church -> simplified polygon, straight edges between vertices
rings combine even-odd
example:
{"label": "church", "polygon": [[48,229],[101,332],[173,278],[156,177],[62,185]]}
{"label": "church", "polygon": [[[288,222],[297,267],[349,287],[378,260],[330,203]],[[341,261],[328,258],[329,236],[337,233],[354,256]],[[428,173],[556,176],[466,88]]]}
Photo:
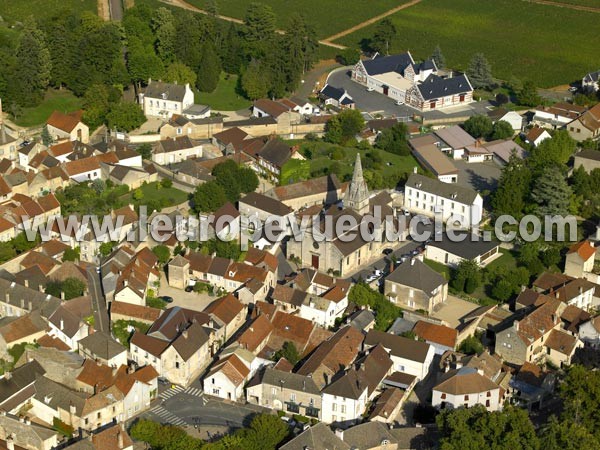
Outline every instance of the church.
{"label": "church", "polygon": [[[325,205],[319,214],[319,227],[313,227],[311,222],[302,239],[291,238],[287,244],[287,259],[299,258],[303,267],[309,267],[338,276],[347,276],[366,264],[381,257],[384,248],[392,247],[399,242],[385,242],[385,216],[395,216],[390,194],[385,191],[371,195],[364,179],[360,155],[357,154],[352,180],[346,191],[340,208],[339,203],[335,205]],[[372,240],[364,240],[360,233],[360,226],[361,222],[366,222],[365,226],[373,233],[375,227],[374,222],[378,224],[384,239]],[[347,231],[340,236],[335,234],[335,225],[338,221],[351,216],[355,219],[357,226]],[[326,227],[329,220],[333,227]],[[394,227],[397,228],[397,221],[394,219]]]}

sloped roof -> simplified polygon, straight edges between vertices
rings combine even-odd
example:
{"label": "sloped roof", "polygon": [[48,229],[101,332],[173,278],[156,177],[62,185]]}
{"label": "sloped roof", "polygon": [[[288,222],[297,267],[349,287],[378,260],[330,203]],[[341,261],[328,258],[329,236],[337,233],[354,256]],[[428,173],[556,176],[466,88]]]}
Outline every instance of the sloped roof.
{"label": "sloped roof", "polygon": [[208,314],[213,314],[225,324],[231,323],[244,308],[244,306],[233,294],[229,293],[229,294],[213,301],[203,311]]}
{"label": "sloped roof", "polygon": [[444,376],[443,381],[434,387],[433,390],[453,395],[459,395],[474,394],[489,391],[500,388],[497,384],[479,373],[475,368],[467,367],[450,371]]}
{"label": "sloped roof", "polygon": [[568,250],[567,254],[574,254],[574,253],[578,254],[580,258],[584,261],[586,261],[595,256],[596,250],[594,246],[589,240],[585,240],[572,245]]}
{"label": "sloped roof", "polygon": [[156,81],[150,81],[144,92],[144,97],[170,101],[175,102],[182,102],[186,92],[186,86],[184,85],[168,83]]}
{"label": "sloped roof", "polygon": [[465,94],[474,90],[473,89],[466,75],[462,74],[448,78],[442,78],[431,73],[424,82],[416,85],[423,98],[426,101],[459,94]]}
{"label": "sloped roof", "polygon": [[392,282],[418,289],[424,292],[429,296],[433,296],[433,291],[448,283],[448,281],[440,274],[432,269],[417,258],[414,258],[399,265],[393,272],[386,277],[386,281]]}
{"label": "sloped roof", "polygon": [[368,74],[372,76],[392,72],[396,72],[402,74],[408,66],[414,64],[414,61],[410,53],[406,52],[407,53],[385,56],[378,55],[374,58],[369,60],[363,60],[362,63]]}
{"label": "sloped roof", "polygon": [[55,110],[51,114],[46,123],[54,127],[69,133],[82,121],[83,111],[81,110],[76,111],[66,114]]}
{"label": "sloped roof", "polygon": [[365,346],[374,346],[378,344],[382,344],[384,348],[388,349],[391,353],[394,356],[414,361],[423,363],[426,359],[430,346],[429,344],[416,340],[394,335],[377,330],[372,329],[367,334],[365,340]]}
{"label": "sloped roof", "polygon": [[267,340],[274,328],[266,315],[262,314],[255,318],[239,337],[237,341],[242,347],[252,352],[256,350],[261,343]]}
{"label": "sloped roof", "polygon": [[458,330],[442,325],[440,325],[424,321],[418,321],[413,328],[414,333],[420,338],[424,339],[426,341],[436,343],[447,347],[454,348],[456,345],[458,334]]}
{"label": "sloped roof", "polygon": [[279,216],[284,216],[294,211],[292,209],[280,201],[262,194],[255,192],[249,192],[246,196],[239,200],[240,208],[242,208],[241,204],[246,204],[271,214]]}

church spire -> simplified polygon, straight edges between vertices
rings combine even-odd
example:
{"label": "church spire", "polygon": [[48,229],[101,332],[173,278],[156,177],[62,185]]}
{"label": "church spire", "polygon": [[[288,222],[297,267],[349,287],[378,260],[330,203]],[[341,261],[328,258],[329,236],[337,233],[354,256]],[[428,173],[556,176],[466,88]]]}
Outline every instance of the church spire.
{"label": "church spire", "polygon": [[352,179],[347,191],[345,198],[345,206],[354,210],[359,213],[363,213],[367,212],[369,204],[369,193],[368,188],[364,180],[360,155],[361,154],[357,153]]}

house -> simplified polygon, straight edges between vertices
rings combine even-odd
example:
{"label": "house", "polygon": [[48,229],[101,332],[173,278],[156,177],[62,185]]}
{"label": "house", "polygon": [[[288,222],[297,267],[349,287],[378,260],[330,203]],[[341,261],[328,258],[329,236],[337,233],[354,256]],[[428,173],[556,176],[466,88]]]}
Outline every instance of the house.
{"label": "house", "polygon": [[418,338],[433,346],[437,355],[442,355],[448,351],[454,351],[458,343],[458,330],[445,326],[446,325],[437,324],[422,320],[418,320],[412,330]]}
{"label": "house", "polygon": [[253,354],[245,350],[239,348],[222,356],[219,360],[214,363],[203,379],[203,388],[204,392],[214,396],[229,400],[236,401],[244,398],[244,385],[254,374],[252,367],[252,363],[256,357]]}
{"label": "house", "polygon": [[310,376],[320,389],[331,383],[336,376],[342,371],[350,367],[357,356],[363,341],[364,337],[361,332],[354,328],[349,326],[345,326],[339,330],[327,340],[320,344],[317,348],[301,366],[297,371],[298,375]]}
{"label": "house", "polygon": [[[18,163],[21,168],[28,171],[30,161],[38,154],[42,151],[45,150],[45,146],[40,143],[36,141],[33,141],[27,145],[20,147],[17,152],[18,154]],[[70,140],[66,142],[71,142]]]}
{"label": "house", "polygon": [[312,115],[320,112],[319,108],[312,104],[309,100],[295,96],[293,96],[288,99],[284,99],[288,105],[292,108],[292,110],[302,115]]}
{"label": "house", "polygon": [[322,392],[322,407],[321,420],[326,423],[331,423],[338,427],[346,428],[359,422],[362,415],[365,411],[368,400],[368,387],[365,381],[359,377],[359,372],[356,370],[350,370],[324,388]]}
{"label": "house", "polygon": [[477,141],[475,145],[471,146],[465,148],[465,155],[464,157],[467,162],[480,162],[494,159],[499,165],[506,165],[509,161],[510,157],[514,154],[520,159],[524,159],[526,155],[526,151],[519,145],[510,139],[500,139],[495,141],[485,142],[481,142]]}
{"label": "house", "polygon": [[99,362],[110,367],[120,367],[127,364],[127,349],[112,338],[108,333],[97,331],[78,341],[78,353],[85,358]]}
{"label": "house", "polygon": [[199,104],[194,104],[183,110],[182,114],[186,119],[193,120],[197,120],[206,119],[211,117],[211,110],[210,106]]}
{"label": "house", "polygon": [[[90,157],[67,162],[63,165],[63,169],[69,178],[77,182],[86,182],[102,178],[101,164],[100,166],[101,160],[95,156]],[[113,162],[118,162],[115,155]]]}
{"label": "house", "polygon": [[543,106],[538,106],[532,119],[531,124],[534,126],[539,126],[548,129],[559,129],[564,127],[568,124],[576,119],[587,110],[585,107],[564,102],[559,102],[549,107]]}
{"label": "house", "polygon": [[380,344],[388,351],[393,362],[393,370],[414,376],[419,380],[424,379],[428,373],[435,354],[435,348],[427,343],[391,334],[376,330],[370,330],[367,334],[363,346],[366,350]]}
{"label": "house", "polygon": [[481,266],[484,267],[492,261],[501,255],[500,250],[500,243],[494,240],[486,241],[482,237],[468,233],[455,233],[455,238],[451,239],[447,234],[443,232],[441,236],[436,236],[427,246],[425,253],[425,258],[447,265],[456,266],[463,260],[474,261]]}
{"label": "house", "polygon": [[167,309],[145,334],[134,332],[130,342],[129,357],[139,365],[152,365],[161,376],[174,383],[186,386],[193,381],[206,369],[217,349],[223,342],[224,331],[220,321],[206,313],[177,307]]}
{"label": "house", "polygon": [[337,203],[342,197],[342,193],[345,186],[340,182],[335,174],[331,174],[320,177],[295,183],[275,187],[271,190],[266,192],[265,195],[275,198],[296,211],[316,205],[329,205]]}
{"label": "house", "polygon": [[441,212],[441,220],[445,222],[449,219],[461,222],[460,227],[469,228],[481,222],[483,210],[483,199],[477,192],[472,189],[432,179],[419,174],[411,174],[405,185],[404,207],[411,212],[433,218],[437,211]]}
{"label": "house", "polygon": [[330,106],[341,109],[355,109],[355,102],[345,89],[337,88],[328,84],[327,84],[319,91],[318,96],[324,104],[326,106]]}
{"label": "house", "polygon": [[515,320],[505,328],[496,332],[495,352],[509,363],[520,364],[527,362],[537,362],[547,360],[558,366],[569,364],[576,348],[582,347],[583,343],[578,338],[562,328],[561,316],[567,306],[557,298],[547,297],[538,302],[539,305],[520,320]]}
{"label": "house", "polygon": [[565,267],[564,271],[565,275],[576,278],[587,278],[586,274],[591,274],[594,268],[596,249],[593,242],[586,240],[572,245],[567,252],[565,260]]}
{"label": "house", "polygon": [[2,410],[8,413],[16,413],[28,402],[35,393],[35,383],[36,379],[45,374],[45,369],[36,361],[32,360],[5,373],[0,380],[0,406]]}
{"label": "house", "polygon": [[297,151],[298,147],[291,147],[281,139],[273,138],[268,140],[260,150],[254,155],[256,159],[256,168],[259,172],[273,177],[278,180],[280,176],[283,166],[291,159],[297,159],[302,160],[305,158]]}
{"label": "house", "polygon": [[573,121],[567,125],[567,128],[570,136],[575,140],[580,142],[589,139],[597,139],[600,135],[600,104],[597,104],[586,111]]}
{"label": "house", "polygon": [[600,70],[595,72],[591,72],[587,74],[583,77],[582,82],[582,90],[589,92],[597,92],[599,89]]}
{"label": "house", "polygon": [[538,292],[555,298],[568,305],[575,306],[588,312],[596,303],[596,290],[598,286],[594,283],[583,278],[573,278],[567,275],[544,272],[533,282],[533,288]]}
{"label": "house", "polygon": [[194,143],[186,136],[178,137],[159,141],[156,148],[152,154],[152,161],[161,165],[165,165],[177,163],[190,158],[201,158],[203,154],[203,146]]}
{"label": "house", "polygon": [[8,350],[14,346],[25,343],[34,343],[45,335],[48,327],[44,319],[42,319],[38,313],[35,312],[18,318],[12,317],[5,317],[0,320],[0,357],[5,359],[9,358]]}
{"label": "house", "polygon": [[252,115],[257,118],[267,117],[271,117],[278,121],[279,121],[280,116],[286,115],[290,116],[290,121],[292,116],[297,120],[299,119],[299,114],[294,111],[292,106],[280,101],[276,101],[268,99],[259,99],[254,101],[252,109]]}
{"label": "house", "polygon": [[139,103],[141,103],[144,114],[148,117],[159,117],[165,119],[169,119],[175,114],[181,115],[194,104],[194,94],[189,84],[182,85],[159,82],[150,80],[143,94],[140,94]]}
{"label": "house", "polygon": [[103,177],[117,185],[127,185],[132,191],[140,187],[145,183],[152,183],[158,181],[158,174],[155,168],[151,164],[143,167],[132,167],[119,164],[101,164],[102,171],[107,173]]}
{"label": "house", "polygon": [[119,301],[144,306],[148,292],[152,283],[159,279],[159,274],[157,269],[158,259],[149,248],[143,248],[122,268],[118,275],[113,297],[114,301]]}
{"label": "house", "polygon": [[433,387],[432,394],[432,402],[433,406],[441,409],[450,408],[471,407],[477,405],[483,405],[489,411],[496,411],[501,409],[503,391],[501,387],[488,378],[483,375],[483,371],[470,367],[462,367],[462,368],[450,371],[444,374],[440,383]]}
{"label": "house", "polygon": [[232,294],[229,294],[225,296],[213,301],[205,308],[203,312],[212,316],[219,320],[223,325],[224,329],[223,342],[225,342],[235,334],[238,329],[242,326],[246,318],[247,310],[243,304]]}
{"label": "house", "polygon": [[110,314],[111,322],[115,322],[119,320],[130,321],[131,320],[144,323],[151,325],[159,318],[162,313],[162,310],[145,306],[134,305],[129,303],[115,301],[111,303]]}
{"label": "house", "polygon": [[470,83],[466,74],[460,74],[458,73],[449,77],[441,77],[432,73],[425,81],[412,86],[406,93],[406,104],[407,104],[421,111],[428,111],[467,104],[473,101],[473,88]]}
{"label": "house", "polygon": [[432,135],[417,137],[409,140],[412,153],[422,166],[433,174],[439,181],[447,183],[456,183],[458,179],[458,169],[447,156],[443,153],[435,142],[436,138]]}
{"label": "house", "polygon": [[280,447],[280,450],[338,450],[351,450],[351,446],[343,441],[336,432],[335,434],[328,425],[322,422],[319,422],[315,425],[310,427]]}
{"label": "house", "polygon": [[[428,135],[430,140],[423,143],[434,143],[442,152],[450,154],[454,159],[462,159],[466,148],[474,145],[477,141],[461,127],[455,124],[454,126],[446,127],[435,130],[432,134]],[[419,138],[415,138],[410,141],[412,141]],[[424,135],[421,139],[425,139]]]}
{"label": "house", "polygon": [[51,450],[59,447],[59,435],[57,431],[50,428],[31,421],[28,415],[26,419],[9,414],[0,415],[0,446],[8,450]]}
{"label": "house", "polygon": [[71,113],[64,113],[57,111],[53,111],[46,123],[48,131],[54,140],[59,141],[63,139],[67,139],[72,141],[76,140],[85,143],[89,143],[89,127],[82,122],[83,113],[82,109]]}
{"label": "house", "polygon": [[525,135],[525,142],[526,142],[535,147],[536,147],[543,141],[552,137],[545,128],[539,127],[540,126],[535,126],[528,131]]}
{"label": "house", "polygon": [[64,303],[49,317],[48,322],[50,329],[48,333],[50,337],[54,337],[60,340],[68,346],[71,351],[76,351],[80,340],[88,336],[91,328],[86,321],[88,317],[93,316],[93,313],[90,296],[83,296]]}
{"label": "house", "polygon": [[432,313],[435,307],[443,303],[447,300],[448,292],[448,281],[440,274],[432,269],[420,260],[416,258],[412,259],[401,264],[391,273],[385,278],[384,285],[384,295],[391,301],[404,309],[417,310],[423,310],[430,314]]}
{"label": "house", "polygon": [[263,350],[269,339],[274,329],[274,327],[266,315],[258,313],[257,315],[240,335],[236,341],[240,347],[249,351],[256,355],[258,355]]}
{"label": "house", "polygon": [[579,338],[587,345],[594,347],[598,347],[600,344],[600,316],[595,317],[591,318],[579,326]]}
{"label": "house", "polygon": [[291,414],[298,414],[319,419],[321,410],[321,393],[311,376],[307,376],[275,369],[266,366],[251,379],[246,388],[246,400],[250,403],[280,411],[284,411]]}
{"label": "house", "polygon": [[600,154],[597,150],[589,149],[585,149],[574,154],[574,169],[581,167],[589,174],[592,170],[600,168]]}
{"label": "house", "polygon": [[512,128],[515,132],[522,130],[523,126],[523,118],[518,112],[514,111],[510,111],[504,108],[498,108],[487,113],[487,116],[491,119],[494,124],[500,121],[504,121],[510,124]]}
{"label": "house", "polygon": [[116,425],[97,432],[92,433],[86,438],[80,440],[64,448],[67,450],[102,450],[106,449],[115,450],[133,450],[134,446],[132,440],[123,426]]}
{"label": "house", "polygon": [[293,210],[282,202],[274,198],[255,192],[250,192],[238,201],[238,209],[241,215],[251,220],[258,219],[262,223],[269,221],[271,224],[276,223],[287,229],[288,221],[292,216]]}

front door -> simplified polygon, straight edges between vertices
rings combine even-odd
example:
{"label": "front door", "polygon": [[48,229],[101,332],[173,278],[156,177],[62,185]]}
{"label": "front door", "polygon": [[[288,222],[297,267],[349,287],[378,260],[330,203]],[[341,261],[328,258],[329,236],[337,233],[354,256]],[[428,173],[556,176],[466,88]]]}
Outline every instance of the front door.
{"label": "front door", "polygon": [[312,262],[311,264],[313,268],[318,269],[319,267],[319,256],[317,255],[312,255]]}
{"label": "front door", "polygon": [[389,93],[389,87],[385,85],[383,87],[383,94],[387,96]]}

